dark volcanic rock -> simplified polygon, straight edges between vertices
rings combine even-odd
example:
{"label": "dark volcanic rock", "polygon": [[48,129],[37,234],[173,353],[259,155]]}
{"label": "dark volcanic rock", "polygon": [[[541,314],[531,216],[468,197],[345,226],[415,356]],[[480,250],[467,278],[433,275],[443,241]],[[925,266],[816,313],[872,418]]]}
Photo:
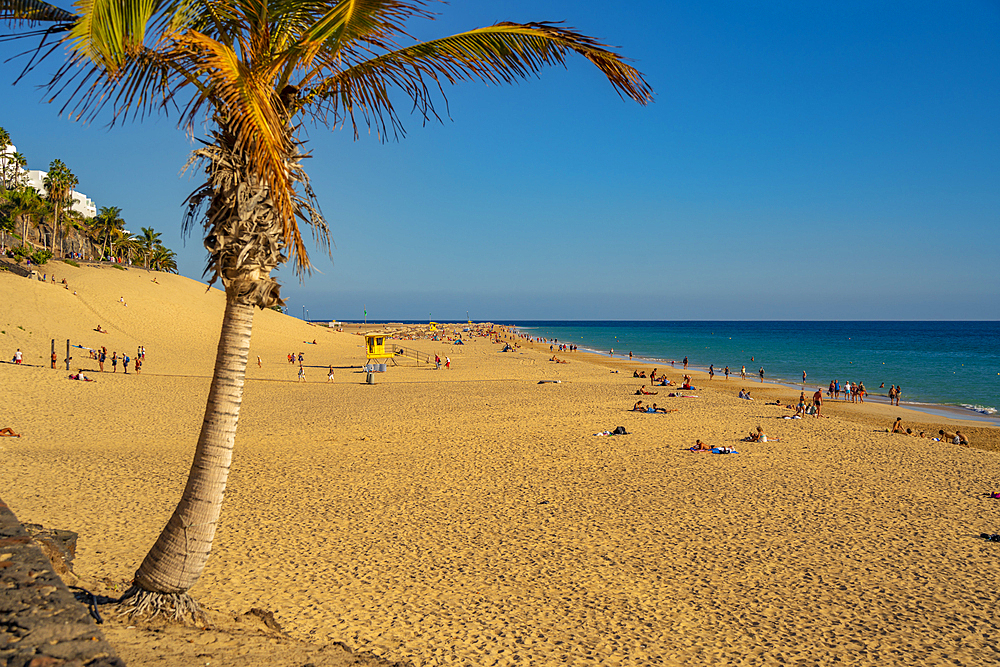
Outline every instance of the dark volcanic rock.
{"label": "dark volcanic rock", "polygon": [[[122,667],[126,664],[117,657],[96,626],[86,607],[78,602],[57,574],[53,564],[4,503],[0,500],[0,664],[9,667]],[[63,567],[68,569],[63,553],[71,560],[75,552],[76,536],[68,531],[54,531],[38,528],[41,542],[46,545]]]}

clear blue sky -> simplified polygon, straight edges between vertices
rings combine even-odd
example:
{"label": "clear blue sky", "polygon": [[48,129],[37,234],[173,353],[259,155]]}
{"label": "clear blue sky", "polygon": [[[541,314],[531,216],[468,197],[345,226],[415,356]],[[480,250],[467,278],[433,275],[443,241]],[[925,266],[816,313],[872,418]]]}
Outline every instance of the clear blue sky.
{"label": "clear blue sky", "polygon": [[[315,318],[368,319],[480,319],[1000,319],[1000,5],[996,2],[700,2],[644,1],[625,3],[455,0],[436,21],[412,26],[414,36],[427,38],[502,21],[558,20],[621,48],[656,90],[656,103],[644,108],[621,100],[593,67],[580,58],[513,87],[468,83],[448,90],[450,119],[428,126],[410,116],[405,140],[385,143],[370,135],[354,142],[350,131],[310,128],[311,175],[336,243],[331,259],[316,251],[316,272],[301,283],[286,269],[281,271],[290,314]],[[102,121],[89,126],[66,119],[29,84],[7,85],[19,71],[17,61],[0,65],[4,83],[0,120],[32,167],[44,169],[54,157],[66,162],[98,206],[119,205],[131,231],[152,225],[178,253],[181,273],[199,278],[206,258],[198,236],[180,241],[181,203],[196,181],[178,175],[192,146],[171,118],[107,129]],[[0,56],[9,57],[16,47],[4,43]]]}

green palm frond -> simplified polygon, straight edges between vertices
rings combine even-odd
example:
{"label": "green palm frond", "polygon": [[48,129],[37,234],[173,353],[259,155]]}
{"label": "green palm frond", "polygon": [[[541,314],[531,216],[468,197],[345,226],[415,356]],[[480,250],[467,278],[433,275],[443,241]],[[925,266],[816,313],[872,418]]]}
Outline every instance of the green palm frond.
{"label": "green palm frond", "polygon": [[403,48],[355,63],[302,92],[298,101],[299,108],[307,110],[313,104],[319,114],[330,113],[334,123],[350,118],[357,135],[356,111],[360,113],[365,125],[378,125],[384,133],[387,119],[396,131],[402,128],[390,98],[391,89],[397,88],[413,101],[415,109],[426,117],[435,116],[432,94],[434,88],[442,93],[442,85],[472,79],[494,84],[505,84],[534,75],[547,66],[565,65],[567,56],[576,53],[586,58],[602,71],[619,94],[645,105],[652,101],[652,90],[639,72],[606,46],[577,32],[546,23],[499,24]]}
{"label": "green palm frond", "polygon": [[39,23],[60,23],[68,26],[74,24],[78,18],[77,14],[67,11],[49,3],[38,0],[0,0],[0,21],[5,21],[14,26],[27,25],[33,25]]}

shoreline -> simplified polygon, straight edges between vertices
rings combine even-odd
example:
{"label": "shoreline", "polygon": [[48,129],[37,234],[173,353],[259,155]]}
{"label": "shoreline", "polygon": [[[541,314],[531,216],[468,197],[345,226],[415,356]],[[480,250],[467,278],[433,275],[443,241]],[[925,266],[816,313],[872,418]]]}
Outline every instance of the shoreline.
{"label": "shoreline", "polygon": [[[907,407],[930,415],[966,421],[981,422],[1000,429],[1000,412],[991,406],[983,408],[994,412],[989,413],[966,407],[962,404],[902,400],[899,407]],[[580,345],[577,350],[600,357],[611,358],[629,363],[635,363],[665,368],[669,365],[672,370],[683,372],[683,368],[670,366],[671,360],[666,358],[635,355],[630,360],[627,354],[611,354]],[[766,378],[763,384],[778,386],[798,391],[813,387],[821,387],[824,393],[824,401],[847,403],[851,401],[827,399],[826,393],[829,383],[817,384],[808,381],[804,384],[800,381],[779,377]],[[887,396],[866,391],[866,401],[889,405]],[[688,370],[708,375],[709,368],[689,363]],[[750,382],[756,385],[761,384],[757,376],[748,372],[747,379],[740,382]],[[513,331],[520,331],[516,325],[506,325]],[[724,377],[719,369],[716,369],[716,377]],[[739,372],[733,372],[730,378],[735,378]],[[681,364],[675,358],[674,363]]]}

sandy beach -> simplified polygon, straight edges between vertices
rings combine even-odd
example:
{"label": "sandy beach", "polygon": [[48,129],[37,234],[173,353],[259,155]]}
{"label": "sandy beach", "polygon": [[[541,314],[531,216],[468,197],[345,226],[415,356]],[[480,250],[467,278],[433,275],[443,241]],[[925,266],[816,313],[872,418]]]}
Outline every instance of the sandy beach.
{"label": "sandy beach", "polygon": [[[570,364],[551,363],[549,347],[524,344],[511,353],[482,337],[460,346],[444,341],[395,341],[406,348],[453,360],[449,371],[402,357],[370,386],[361,370],[365,343],[356,326],[338,332],[270,311],[256,313],[243,407],[227,496],[212,558],[193,595],[217,614],[236,616],[252,608],[269,609],[291,638],[320,647],[340,642],[357,651],[416,665],[914,665],[993,665],[1000,662],[1000,613],[996,608],[1000,544],[983,541],[978,534],[1000,532],[1000,502],[983,496],[1000,490],[1000,430],[981,423],[952,421],[901,407],[826,401],[821,419],[782,420],[791,410],[766,403],[798,397],[790,389],[695,374],[696,398],[668,398],[669,387],[643,399],[677,412],[656,415],[631,412],[640,364],[579,352],[558,354]],[[0,273],[0,382],[5,387],[0,422],[24,437],[0,439],[0,496],[22,520],[80,533],[75,572],[85,584],[121,592],[168,518],[183,488],[202,417],[223,310],[224,294],[185,277],[50,263],[45,268],[70,288]],[[139,345],[148,353],[141,374],[102,373],[84,349],[73,348],[72,372],[82,369],[97,382],[70,381],[64,362],[66,342],[134,354]],[[130,665],[168,664],[156,656],[166,639],[115,620],[104,631]],[[249,656],[238,642],[214,639],[202,648],[211,664],[283,664]],[[916,431],[962,430],[974,444],[971,448],[885,432],[897,416]],[[739,454],[721,455],[684,451],[697,440],[735,448]],[[776,442],[750,443],[741,439],[760,424]],[[303,352],[306,382],[297,382],[298,365],[286,361],[290,352]],[[57,371],[49,368],[50,339],[56,339]],[[742,386],[753,388],[753,402],[735,397]],[[621,425],[629,436],[594,435]],[[20,347],[26,365],[8,363]],[[680,370],[659,368],[677,380]]]}

